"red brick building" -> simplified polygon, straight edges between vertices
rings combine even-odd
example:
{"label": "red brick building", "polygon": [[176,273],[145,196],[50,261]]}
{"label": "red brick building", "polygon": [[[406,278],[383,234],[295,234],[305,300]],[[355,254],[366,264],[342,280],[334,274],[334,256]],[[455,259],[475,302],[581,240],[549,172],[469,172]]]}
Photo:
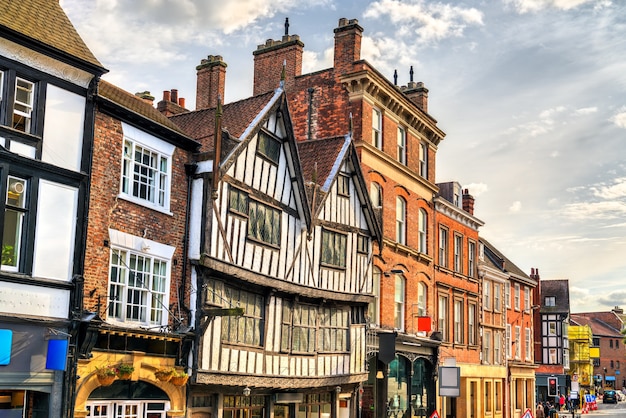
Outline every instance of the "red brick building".
{"label": "red brick building", "polygon": [[[106,416],[116,406],[126,408],[127,412],[143,416],[147,410],[166,413],[170,416],[186,416],[185,390],[157,379],[154,372],[161,368],[176,368],[178,372],[186,371],[185,334],[189,324],[189,268],[186,262],[185,245],[187,238],[188,175],[192,172],[191,155],[199,146],[152,106],[151,98],[141,98],[124,91],[102,80],[98,89],[94,136],[93,165],[87,234],[85,265],[84,308],[95,315],[88,329],[89,345],[84,347],[79,364],[74,416]],[[113,368],[117,370],[124,364],[134,369],[128,378],[117,377],[113,383],[103,383],[98,376],[98,369]]]}

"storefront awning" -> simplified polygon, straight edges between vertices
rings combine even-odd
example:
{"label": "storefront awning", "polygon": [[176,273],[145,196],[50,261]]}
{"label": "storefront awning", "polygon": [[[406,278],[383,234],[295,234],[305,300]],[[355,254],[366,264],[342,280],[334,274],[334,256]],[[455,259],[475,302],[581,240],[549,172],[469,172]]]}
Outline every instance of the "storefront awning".
{"label": "storefront awning", "polygon": [[613,376],[605,376],[605,380],[608,381],[615,381],[615,377]]}

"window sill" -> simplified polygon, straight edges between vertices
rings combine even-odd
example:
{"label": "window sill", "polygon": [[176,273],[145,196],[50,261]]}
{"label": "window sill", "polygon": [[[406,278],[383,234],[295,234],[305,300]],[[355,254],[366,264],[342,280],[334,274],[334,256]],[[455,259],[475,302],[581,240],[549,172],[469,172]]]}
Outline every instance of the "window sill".
{"label": "window sill", "polygon": [[173,216],[173,213],[167,209],[150,203],[150,202],[135,198],[126,194],[120,193],[117,197],[122,200],[124,200],[129,202],[164,214],[169,216]]}

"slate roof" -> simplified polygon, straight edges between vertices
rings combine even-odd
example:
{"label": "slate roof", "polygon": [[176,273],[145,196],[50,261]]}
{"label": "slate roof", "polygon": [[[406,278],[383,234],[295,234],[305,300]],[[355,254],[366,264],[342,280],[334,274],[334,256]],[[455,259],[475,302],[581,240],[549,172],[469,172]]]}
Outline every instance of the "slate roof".
{"label": "slate roof", "polygon": [[486,258],[486,262],[496,269],[514,276],[514,278],[535,286],[537,285],[536,280],[532,279],[520,268],[503,254],[492,244],[484,238],[480,236],[479,241],[484,245],[484,253]]}
{"label": "slate roof", "polygon": [[[274,96],[275,92],[271,91],[260,95],[223,105],[221,125],[223,130],[228,131],[231,137],[240,138],[247,128],[251,125],[253,121],[261,112]],[[203,144],[203,151],[212,151],[214,144],[213,140],[215,128],[215,114],[216,108],[209,108],[171,116],[168,118],[190,137],[195,139]]]}
{"label": "slate roof", "polygon": [[[541,313],[570,313],[569,287],[569,281],[566,279],[557,279],[553,280],[540,280]],[[545,298],[549,296],[555,296],[555,306],[545,306]]]}
{"label": "slate roof", "polygon": [[15,38],[16,33],[20,38],[24,37],[38,44],[44,45],[61,55],[72,57],[88,64],[91,70],[101,74],[107,71],[88,48],[65,13],[57,0],[0,0],[0,32],[3,36],[11,35]]}
{"label": "slate roof", "polygon": [[598,336],[612,337],[616,337],[621,339],[623,336],[620,331],[597,317],[600,313],[581,313],[577,314],[570,314],[570,321],[576,324],[581,325],[586,325],[590,326],[593,335]]}
{"label": "slate roof", "polygon": [[182,140],[187,143],[187,148],[194,149],[198,148],[199,144],[190,138],[175,124],[150,104],[142,99],[104,80],[100,80],[98,87],[98,97],[106,100],[123,109],[122,113],[116,113],[120,118],[131,120],[143,119],[160,128],[162,134],[175,134],[177,138]]}

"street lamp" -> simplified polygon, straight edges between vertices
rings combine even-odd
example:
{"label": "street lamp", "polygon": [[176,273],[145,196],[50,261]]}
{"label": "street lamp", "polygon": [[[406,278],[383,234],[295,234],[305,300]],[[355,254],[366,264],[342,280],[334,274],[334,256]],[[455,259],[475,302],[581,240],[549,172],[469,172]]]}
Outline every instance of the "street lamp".
{"label": "street lamp", "polygon": [[602,388],[604,392],[604,387],[606,387],[606,375],[607,369],[605,366],[603,369],[604,374],[603,379],[603,386]]}

